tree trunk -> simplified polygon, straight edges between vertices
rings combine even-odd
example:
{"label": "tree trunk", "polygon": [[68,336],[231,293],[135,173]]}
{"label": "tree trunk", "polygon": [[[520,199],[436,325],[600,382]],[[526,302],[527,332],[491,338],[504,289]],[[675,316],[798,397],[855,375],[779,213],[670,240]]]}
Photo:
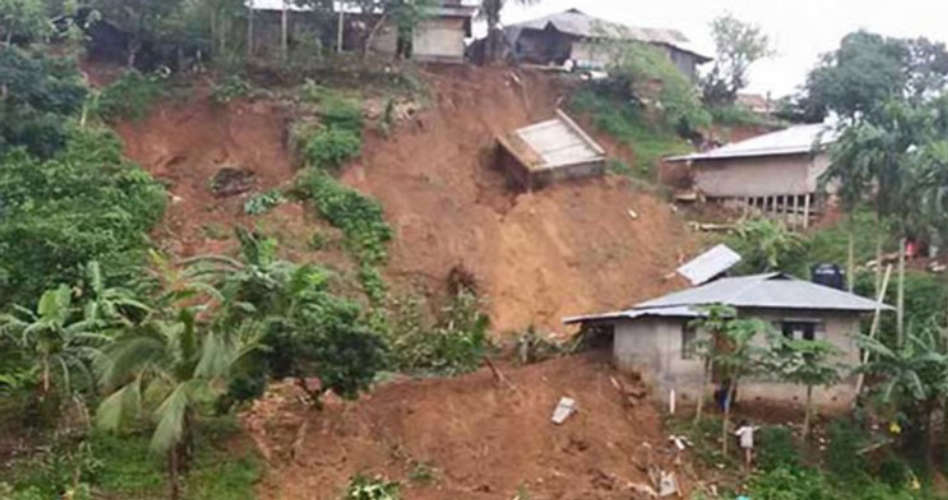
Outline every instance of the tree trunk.
{"label": "tree trunk", "polygon": [[[852,224],[850,224],[848,239],[847,271],[847,278],[848,292],[853,293],[855,281],[854,244],[854,236]],[[880,267],[881,263],[879,263]]]}
{"label": "tree trunk", "polygon": [[48,355],[44,355],[43,361],[42,363],[43,367],[42,378],[42,387],[43,399],[45,400],[49,393],[51,384],[50,381],[50,363],[48,357]]}
{"label": "tree trunk", "polygon": [[248,13],[247,45],[247,52],[246,56],[248,61],[253,57],[254,49],[254,0],[249,0]]}
{"label": "tree trunk", "polygon": [[704,364],[704,370],[701,387],[698,395],[695,419],[695,424],[697,424],[701,421],[703,410],[704,402],[706,398],[705,395],[706,390],[712,369],[712,363],[709,357]]}
{"label": "tree trunk", "polygon": [[487,27],[488,31],[487,44],[487,55],[486,59],[490,63],[496,62],[499,57],[500,41],[500,33],[497,29],[501,8],[501,4],[500,0],[488,0],[484,1],[487,18]]}
{"label": "tree trunk", "polygon": [[805,441],[808,436],[809,432],[811,423],[812,413],[812,396],[813,386],[809,384],[806,389],[805,417],[804,420],[802,436]]}
{"label": "tree trunk", "polygon": [[[363,59],[367,57],[375,38],[378,32],[384,24],[388,20],[389,14],[388,12],[385,12],[380,18],[378,22],[372,28],[366,38],[363,45]],[[396,47],[396,56],[398,51]]]}
{"label": "tree trunk", "polygon": [[905,250],[906,240],[903,236],[899,241],[898,283],[897,288],[897,323],[896,327],[897,339],[897,346],[902,347],[904,336],[904,288],[905,266]]}
{"label": "tree trunk", "polygon": [[726,456],[728,452],[728,444],[730,440],[729,427],[731,411],[734,395],[736,391],[737,382],[736,378],[731,380],[731,384],[728,388],[724,408],[724,417],[722,427],[722,454]]}
{"label": "tree trunk", "polygon": [[926,413],[925,434],[925,454],[926,466],[929,473],[935,470],[934,449],[934,412],[936,405],[934,401],[926,402],[925,409]]}
{"label": "tree trunk", "polygon": [[[876,259],[875,282],[875,290],[878,295],[881,287],[883,258],[882,251],[882,242],[883,236],[881,232],[876,234]],[[881,229],[881,222],[877,219],[877,227]]]}
{"label": "tree trunk", "polygon": [[172,445],[168,451],[168,463],[169,485],[170,489],[169,498],[172,500],[178,500],[180,497],[180,490],[178,464],[178,445]]}
{"label": "tree trunk", "polygon": [[281,17],[281,56],[283,61],[286,62],[288,58],[288,6],[287,4],[288,0],[283,0],[283,7]]}

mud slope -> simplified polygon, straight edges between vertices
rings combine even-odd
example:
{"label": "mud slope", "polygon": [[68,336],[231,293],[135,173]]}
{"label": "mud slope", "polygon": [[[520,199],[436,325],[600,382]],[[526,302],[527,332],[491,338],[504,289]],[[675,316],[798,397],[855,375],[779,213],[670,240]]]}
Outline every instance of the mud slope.
{"label": "mud slope", "polygon": [[[521,487],[536,499],[625,499],[636,496],[626,488],[629,482],[649,482],[640,467],[650,463],[672,471],[672,459],[657,410],[646,404],[626,408],[609,377],[624,378],[611,369],[599,352],[519,368],[501,367],[514,388],[498,384],[487,369],[454,379],[403,380],[385,384],[356,402],[334,402],[321,412],[306,408],[295,398],[292,384],[260,401],[242,417],[255,440],[269,458],[270,469],[257,490],[262,499],[337,499],[353,474],[381,475],[402,482],[403,497],[411,500],[472,499],[512,499]],[[559,427],[549,422],[552,411],[562,395],[576,398],[579,412]],[[430,471],[431,480],[419,480],[419,470]],[[655,453],[649,455],[643,443],[648,443]],[[686,484],[688,475],[678,474]]]}
{"label": "mud slope", "polygon": [[[386,274],[397,294],[420,287],[429,292],[443,292],[450,269],[460,264],[474,273],[481,291],[487,296],[494,327],[499,333],[534,326],[560,332],[562,316],[625,306],[673,287],[662,279],[694,245],[685,228],[666,203],[616,177],[565,183],[531,194],[518,195],[508,189],[502,173],[491,168],[495,135],[550,117],[563,94],[550,75],[519,72],[516,78],[509,69],[437,68],[426,73],[433,93],[429,109],[398,125],[389,138],[367,129],[363,157],[346,168],[342,181],[379,198],[396,233]],[[128,155],[168,185],[174,199],[155,237],[161,246],[179,256],[233,250],[235,242],[227,237],[233,224],[256,225],[281,239],[281,249],[288,249],[294,258],[351,267],[338,251],[311,252],[306,246],[314,230],[326,230],[298,204],[285,204],[262,218],[243,215],[242,204],[249,194],[218,199],[210,192],[210,179],[223,167],[247,168],[256,174],[253,193],[289,183],[293,177],[293,165],[285,146],[286,117],[279,105],[265,100],[216,105],[207,98],[207,89],[199,89],[185,102],[170,100],[159,105],[145,120],[118,124]]]}
{"label": "mud slope", "polygon": [[549,76],[519,72],[516,79],[504,69],[446,68],[431,77],[437,106],[401,127],[391,139],[369,135],[362,161],[346,170],[344,181],[379,198],[396,232],[388,274],[398,282],[422,282],[437,290],[453,265],[463,265],[474,273],[491,303],[491,316],[497,331],[519,330],[533,325],[558,331],[562,316],[624,306],[667,290],[671,285],[661,278],[675,267],[681,254],[692,250],[692,240],[669,206],[652,195],[634,191],[625,179],[612,178],[563,183],[532,194],[516,195],[507,189],[502,173],[491,168],[495,135],[551,117],[562,96]]}

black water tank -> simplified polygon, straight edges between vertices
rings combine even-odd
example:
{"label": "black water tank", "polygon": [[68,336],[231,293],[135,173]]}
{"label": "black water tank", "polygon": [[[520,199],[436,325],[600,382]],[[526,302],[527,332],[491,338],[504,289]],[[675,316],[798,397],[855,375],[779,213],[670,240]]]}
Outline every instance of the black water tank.
{"label": "black water tank", "polygon": [[845,288],[846,277],[845,272],[839,265],[825,263],[814,265],[811,269],[811,278],[813,282],[819,284],[841,290]]}

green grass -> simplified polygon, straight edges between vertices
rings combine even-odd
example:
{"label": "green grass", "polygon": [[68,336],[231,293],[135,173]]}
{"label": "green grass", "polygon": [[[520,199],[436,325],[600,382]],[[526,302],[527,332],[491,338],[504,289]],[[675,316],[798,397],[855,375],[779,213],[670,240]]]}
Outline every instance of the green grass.
{"label": "green grass", "polygon": [[659,159],[666,156],[685,153],[692,150],[690,144],[665,125],[651,123],[632,103],[622,102],[615,98],[595,92],[590,89],[579,90],[571,99],[570,104],[571,109],[581,114],[588,115],[597,129],[614,137],[634,151],[635,165],[627,166],[618,161],[610,162],[610,170],[623,175],[654,180]]}
{"label": "green grass", "polygon": [[[80,483],[97,492],[97,498],[149,499],[166,497],[169,491],[165,461],[149,451],[150,433],[141,432],[119,435],[94,432],[81,444],[66,442],[55,445],[49,451],[19,460],[0,474],[0,484],[5,483],[13,488],[11,493],[0,490],[0,498],[5,493],[14,498],[31,498],[28,493],[37,492],[40,498],[55,498],[72,485],[73,471],[80,470]],[[240,430],[231,416],[202,421],[197,437],[195,457],[191,469],[181,480],[185,499],[255,499],[254,486],[262,474],[262,464],[255,452],[249,449],[236,451],[226,446]]]}

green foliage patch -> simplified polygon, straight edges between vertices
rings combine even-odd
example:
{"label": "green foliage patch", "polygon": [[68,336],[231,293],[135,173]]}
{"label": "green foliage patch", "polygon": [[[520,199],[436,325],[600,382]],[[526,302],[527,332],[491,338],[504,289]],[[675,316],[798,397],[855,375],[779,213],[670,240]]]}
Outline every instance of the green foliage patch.
{"label": "green foliage patch", "polygon": [[269,211],[273,208],[287,201],[282,192],[278,189],[270,189],[272,190],[257,194],[249,198],[244,204],[244,212],[249,215],[261,215]]}
{"label": "green foliage patch", "polygon": [[147,74],[134,70],[128,70],[121,77],[103,89],[95,101],[94,110],[99,116],[108,121],[124,118],[138,120],[143,119],[156,101],[166,94],[165,79],[157,74]]}
{"label": "green foliage patch", "polygon": [[387,256],[386,244],[392,239],[392,231],[389,225],[385,222],[381,205],[373,199],[345,186],[326,173],[314,168],[308,168],[298,177],[297,190],[302,198],[313,202],[319,214],[344,233],[346,246],[356,257],[360,264],[360,276],[368,296],[376,301],[384,297],[384,285],[378,272],[374,267],[384,262]]}
{"label": "green foliage patch", "polygon": [[[580,113],[590,116],[596,128],[616,138],[633,150],[635,157],[635,168],[626,171],[634,177],[654,179],[658,163],[663,156],[689,152],[692,147],[675,133],[673,129],[661,124],[651,124],[646,118],[642,109],[633,102],[592,88],[585,88],[574,94],[570,101],[570,107]],[[612,163],[612,170],[626,170]]]}
{"label": "green foliage patch", "polygon": [[381,476],[369,477],[361,474],[357,474],[351,478],[345,493],[342,498],[344,500],[398,500],[401,498],[400,491],[400,484],[396,481],[390,481]]}
{"label": "green foliage patch", "polygon": [[165,190],[143,170],[124,159],[118,138],[109,131],[88,128],[70,130],[67,148],[48,160],[40,160],[21,151],[10,153],[1,159],[0,178],[0,297],[29,304],[42,290],[60,282],[75,282],[81,265],[92,259],[110,263],[108,270],[111,276],[127,273],[132,266],[138,265],[148,244],[146,233],[162,216],[166,201]]}
{"label": "green foliage patch", "polygon": [[794,442],[792,432],[784,426],[768,426],[760,429],[757,463],[761,470],[770,471],[780,468],[787,468],[792,469],[798,467],[801,463],[799,452]]}
{"label": "green foliage patch", "polygon": [[409,297],[395,301],[390,337],[391,353],[394,368],[404,372],[425,375],[452,375],[473,371],[480,367],[491,346],[488,334],[489,318],[481,312],[481,302],[471,292],[461,291],[448,305],[443,308],[434,323],[430,324],[425,321],[423,311],[424,304],[420,299]]}
{"label": "green foliage patch", "polygon": [[297,139],[304,161],[309,165],[331,170],[338,170],[346,161],[359,155],[362,147],[362,140],[359,134],[348,129],[332,126],[314,126],[310,125],[297,132]]}

